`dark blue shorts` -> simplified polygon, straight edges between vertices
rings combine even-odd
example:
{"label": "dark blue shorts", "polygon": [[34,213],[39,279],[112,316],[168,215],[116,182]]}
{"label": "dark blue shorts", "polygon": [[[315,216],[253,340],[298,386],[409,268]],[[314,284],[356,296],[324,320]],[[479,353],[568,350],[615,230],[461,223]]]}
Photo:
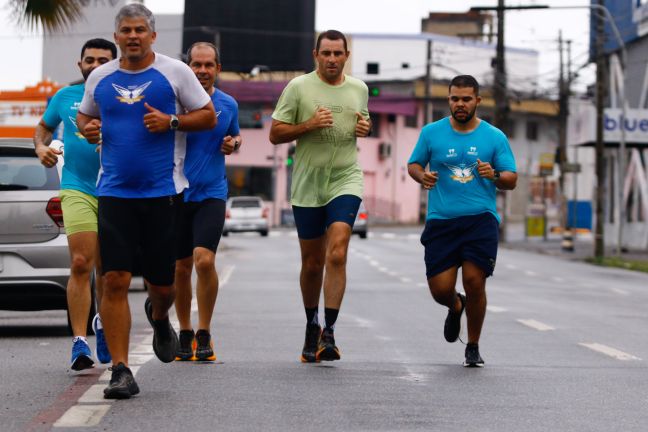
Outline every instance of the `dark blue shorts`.
{"label": "dark blue shorts", "polygon": [[199,202],[188,201],[184,203],[183,210],[176,225],[177,234],[177,259],[183,259],[192,256],[194,248],[201,247],[208,249],[215,253],[219,244],[223,230],[226,210],[226,204],[223,199],[209,198]]}
{"label": "dark blue shorts", "polygon": [[495,267],[499,237],[499,225],[495,217],[490,212],[476,215],[466,216],[450,219],[439,219],[427,220],[424,230],[421,236],[421,242],[425,249],[425,255],[426,275],[428,279],[450,268],[461,266],[463,262],[469,261],[477,265],[485,272],[487,277],[492,275]]}
{"label": "dark blue shorts", "polygon": [[299,239],[305,239],[303,240],[315,239],[323,236],[330,225],[335,222],[342,222],[347,223],[352,229],[361,201],[359,197],[352,195],[342,195],[335,198],[323,207],[305,207],[293,206],[293,213]]}

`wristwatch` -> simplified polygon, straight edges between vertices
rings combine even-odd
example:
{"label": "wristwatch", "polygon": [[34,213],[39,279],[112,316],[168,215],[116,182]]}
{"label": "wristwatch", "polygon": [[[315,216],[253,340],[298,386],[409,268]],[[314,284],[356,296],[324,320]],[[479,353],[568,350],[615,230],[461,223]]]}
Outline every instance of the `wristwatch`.
{"label": "wristwatch", "polygon": [[500,179],[500,172],[498,171],[494,171],[494,176],[493,181],[496,181]]}
{"label": "wristwatch", "polygon": [[177,116],[172,114],[171,113],[170,118],[169,126],[171,130],[177,130],[179,127],[179,120]]}
{"label": "wristwatch", "polygon": [[241,143],[241,141],[237,139],[234,142],[234,146],[233,151],[238,151],[240,147]]}

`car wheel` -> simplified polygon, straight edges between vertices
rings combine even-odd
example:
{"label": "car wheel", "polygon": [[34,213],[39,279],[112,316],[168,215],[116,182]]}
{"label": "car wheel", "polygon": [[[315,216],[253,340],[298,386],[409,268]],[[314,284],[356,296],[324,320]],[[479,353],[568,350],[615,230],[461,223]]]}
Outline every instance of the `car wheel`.
{"label": "car wheel", "polygon": [[367,239],[367,232],[362,232],[358,233],[359,237],[362,239]]}
{"label": "car wheel", "polygon": [[266,230],[262,230],[264,231],[260,231],[261,236],[266,237],[268,236],[268,231]]}
{"label": "car wheel", "polygon": [[[95,274],[94,271],[91,275],[90,285],[91,293],[91,302],[89,315],[87,320],[86,329],[86,336],[91,336],[95,334],[92,328],[92,323],[93,319],[97,312],[96,303],[96,283]],[[74,336],[70,317],[69,310],[67,310],[67,319],[68,331],[71,336]]]}
{"label": "car wheel", "polygon": [[225,237],[227,237],[229,234],[229,232],[225,231],[221,234]]}

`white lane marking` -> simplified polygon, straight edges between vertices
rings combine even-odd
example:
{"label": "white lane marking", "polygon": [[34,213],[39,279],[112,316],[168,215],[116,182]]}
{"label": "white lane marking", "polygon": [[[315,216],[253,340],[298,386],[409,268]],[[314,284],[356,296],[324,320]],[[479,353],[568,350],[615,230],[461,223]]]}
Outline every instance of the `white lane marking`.
{"label": "white lane marking", "polygon": [[554,282],[561,283],[565,282],[565,279],[561,277],[553,277],[552,279]]}
{"label": "white lane marking", "polygon": [[602,344],[596,343],[579,343],[579,345],[583,346],[592,350],[622,361],[638,361],[642,359],[633,355]]}
{"label": "white lane marking", "polygon": [[389,271],[391,272],[386,273],[390,276],[394,276],[394,277],[398,275],[397,272]]}
{"label": "white lane marking", "polygon": [[374,325],[373,321],[362,318],[353,315],[352,319],[357,323],[358,327],[365,328],[370,328],[374,327]]}
{"label": "white lane marking", "polygon": [[111,403],[115,400],[108,400],[103,398],[104,394],[103,395],[103,390],[106,386],[103,384],[94,384],[79,398],[78,403]]}
{"label": "white lane marking", "polygon": [[368,262],[370,263],[369,264],[374,267],[376,267],[380,265],[378,261],[372,260]]}
{"label": "white lane marking", "polygon": [[387,239],[395,239],[396,237],[397,236],[393,233],[383,233],[381,236],[382,238]]}
{"label": "white lane marking", "polygon": [[531,319],[518,319],[517,321],[522,324],[526,326],[534,329],[540,331],[546,331],[555,330],[555,328],[541,322]]}
{"label": "white lane marking", "polygon": [[41,342],[40,341],[39,346],[48,346],[51,344],[48,342]]}
{"label": "white lane marking", "polygon": [[611,288],[611,291],[617,294],[625,296],[627,296],[631,294],[627,291],[619,288]]}
{"label": "white lane marking", "polygon": [[53,425],[55,427],[88,427],[97,426],[102,419],[109,410],[112,405],[104,403],[99,405],[75,405],[69,408]]}
{"label": "white lane marking", "polygon": [[281,236],[281,233],[277,231],[271,231],[267,234],[269,234],[269,237],[277,237]]}
{"label": "white lane marking", "polygon": [[378,271],[383,272],[388,272],[388,269],[385,267],[380,267],[379,266]]}
{"label": "white lane marking", "polygon": [[488,311],[494,313],[499,313],[506,312],[507,310],[506,308],[497,306],[490,306],[490,305],[486,307]]}
{"label": "white lane marking", "polygon": [[131,354],[154,354],[154,352],[153,348],[151,344],[140,344],[131,348],[130,353]]}
{"label": "white lane marking", "polygon": [[514,270],[518,268],[516,265],[510,264],[506,264],[505,267],[510,270]]}
{"label": "white lane marking", "polygon": [[527,270],[526,272],[525,270],[525,275],[528,276],[532,277],[537,276],[537,273],[533,272],[534,271]]}
{"label": "white lane marking", "polygon": [[428,284],[426,283],[417,283],[417,287],[428,287]]}
{"label": "white lane marking", "polygon": [[412,279],[407,277],[401,277],[400,279],[402,283],[408,283],[412,282]]}
{"label": "white lane marking", "polygon": [[405,237],[410,240],[416,239],[414,240],[418,240],[420,239],[420,235],[418,234],[409,234]]}
{"label": "white lane marking", "polygon": [[235,268],[235,265],[226,265],[223,269],[223,270],[219,276],[219,288],[226,285],[228,282]]}

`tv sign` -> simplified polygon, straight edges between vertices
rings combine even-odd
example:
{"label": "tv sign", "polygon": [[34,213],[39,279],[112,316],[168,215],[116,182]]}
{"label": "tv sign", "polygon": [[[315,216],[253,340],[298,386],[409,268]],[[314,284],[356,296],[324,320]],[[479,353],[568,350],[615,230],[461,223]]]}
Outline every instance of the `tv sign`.
{"label": "tv sign", "polygon": [[625,141],[629,143],[641,143],[648,144],[648,110],[632,109],[627,109],[625,119],[622,120],[622,113],[621,109],[616,109],[609,108],[604,110],[604,142],[619,142],[621,138],[621,126],[625,131]]}

